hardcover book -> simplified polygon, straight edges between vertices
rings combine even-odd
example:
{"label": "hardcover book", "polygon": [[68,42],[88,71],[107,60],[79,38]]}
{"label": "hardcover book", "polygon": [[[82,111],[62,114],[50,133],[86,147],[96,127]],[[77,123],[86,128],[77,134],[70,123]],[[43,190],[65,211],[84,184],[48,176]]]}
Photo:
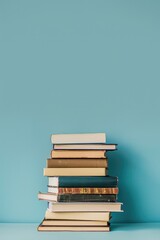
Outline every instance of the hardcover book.
{"label": "hardcover book", "polygon": [[67,202],[61,203],[55,203],[49,202],[48,210],[52,212],[122,212],[121,207],[122,203],[116,202],[95,202],[97,203],[89,202],[86,203],[82,202],[75,202],[65,203]]}
{"label": "hardcover book", "polygon": [[96,221],[82,220],[84,221],[80,220],[52,220],[44,219],[41,224],[41,226],[108,226],[110,225],[109,222],[103,221]]}
{"label": "hardcover book", "polygon": [[51,193],[43,193],[39,192],[38,196],[39,200],[47,200],[49,202],[115,202],[117,198],[116,195],[112,194],[102,194],[104,195],[98,194],[70,194],[58,195]]}
{"label": "hardcover book", "polygon": [[105,143],[106,141],[106,134],[104,133],[84,133],[80,134],[52,134],[51,139],[52,144],[66,144],[83,143]]}
{"label": "hardcover book", "polygon": [[107,151],[103,150],[52,150],[51,153],[51,158],[106,158],[105,153]]}
{"label": "hardcover book", "polygon": [[53,149],[58,150],[85,150],[83,149],[88,150],[104,150],[109,151],[116,150],[117,148],[117,144],[57,144],[52,146],[55,148]]}
{"label": "hardcover book", "polygon": [[49,219],[69,220],[89,220],[94,221],[92,220],[100,221],[104,221],[109,222],[110,218],[110,213],[108,212],[51,212],[48,210],[47,210],[45,215],[45,219]]}
{"label": "hardcover book", "polygon": [[108,226],[102,226],[104,227],[98,226],[45,226],[39,225],[37,229],[39,231],[59,231],[57,232],[61,231],[78,232],[88,232],[86,231],[91,232],[108,232],[110,231],[110,227]]}
{"label": "hardcover book", "polygon": [[60,194],[58,195],[65,194],[118,194],[119,190],[118,188],[64,188],[52,187],[48,186],[48,191],[49,193]]}
{"label": "hardcover book", "polygon": [[57,187],[64,187],[84,188],[93,188],[112,188],[117,187],[118,179],[117,177],[109,176],[102,176],[96,177],[98,176],[92,177],[94,176],[86,177],[79,176],[75,177],[74,176],[68,177],[63,176],[61,177],[49,177],[49,181],[48,185],[50,186]]}
{"label": "hardcover book", "polygon": [[105,168],[44,168],[44,176],[106,176],[107,174],[107,169]]}
{"label": "hardcover book", "polygon": [[47,168],[106,168],[108,167],[108,163],[107,159],[102,158],[96,159],[90,159],[92,158],[84,159],[86,158],[78,159],[57,159],[53,158],[55,159],[47,159]]}

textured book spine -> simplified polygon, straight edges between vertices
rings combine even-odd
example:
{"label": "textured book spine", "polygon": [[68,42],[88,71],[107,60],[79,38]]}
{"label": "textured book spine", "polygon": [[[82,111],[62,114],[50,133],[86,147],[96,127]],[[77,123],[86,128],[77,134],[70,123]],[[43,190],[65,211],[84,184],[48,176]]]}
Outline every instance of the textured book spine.
{"label": "textured book spine", "polygon": [[105,195],[98,194],[100,195],[90,194],[89,195],[83,194],[66,194],[64,195],[58,195],[58,202],[115,202],[117,199],[116,195],[107,195],[109,194]]}
{"label": "textured book spine", "polygon": [[107,159],[80,159],[82,160],[76,159],[47,159],[47,168],[79,168],[97,168],[107,168],[108,166],[107,162],[108,163]]}
{"label": "textured book spine", "polygon": [[118,188],[58,188],[58,194],[118,194]]}

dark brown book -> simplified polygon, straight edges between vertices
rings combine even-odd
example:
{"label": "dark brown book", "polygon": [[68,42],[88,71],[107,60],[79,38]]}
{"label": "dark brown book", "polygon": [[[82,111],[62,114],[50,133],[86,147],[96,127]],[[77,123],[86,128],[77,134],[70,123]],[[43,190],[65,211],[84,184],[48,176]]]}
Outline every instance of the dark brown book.
{"label": "dark brown book", "polygon": [[53,158],[55,159],[47,159],[47,168],[86,168],[106,168],[108,167],[108,163],[107,159],[102,158],[98,159],[89,159],[91,158],[85,159],[59,159]]}
{"label": "dark brown book", "polygon": [[118,188],[60,188],[52,187],[48,186],[48,192],[60,195],[67,194],[118,194],[119,190]]}
{"label": "dark brown book", "polygon": [[105,153],[107,152],[104,150],[52,150],[51,153],[51,158],[75,158],[73,159],[78,158],[106,158]]}
{"label": "dark brown book", "polygon": [[[43,193],[39,192],[38,195],[38,199],[41,200],[45,200],[49,202],[54,202],[71,203],[80,202],[91,203],[95,202],[99,203],[106,202],[116,202],[117,198],[117,195],[111,194],[69,194],[59,195],[51,193]],[[85,205],[85,211],[88,211],[88,207],[87,209]],[[55,205],[54,206],[55,208]]]}

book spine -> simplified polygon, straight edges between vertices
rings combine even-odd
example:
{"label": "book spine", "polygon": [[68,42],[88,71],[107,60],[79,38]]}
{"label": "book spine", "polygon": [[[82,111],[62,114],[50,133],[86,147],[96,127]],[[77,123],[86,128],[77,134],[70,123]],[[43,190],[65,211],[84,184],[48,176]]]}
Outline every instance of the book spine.
{"label": "book spine", "polygon": [[68,177],[62,176],[64,177],[59,177],[59,187],[64,187],[83,188],[112,188],[117,187],[118,179],[117,177],[106,176],[102,176],[96,177],[98,176],[92,177],[83,177],[79,176],[75,177],[74,176],[70,177]]}
{"label": "book spine", "polygon": [[118,194],[118,188],[58,188],[58,194],[63,194],[61,195],[66,194]]}
{"label": "book spine", "polygon": [[51,136],[51,140],[52,144],[72,144],[85,143],[83,144],[90,143],[105,143],[106,141],[106,134],[104,133],[93,133],[91,134],[52,134]]}
{"label": "book spine", "polygon": [[76,159],[47,159],[47,168],[79,168],[96,168],[107,168],[108,164],[107,165],[108,161],[105,159],[80,159],[82,160]]}
{"label": "book spine", "polygon": [[75,158],[79,159],[92,158],[102,158],[106,159],[106,154],[105,156],[106,151],[104,150],[52,150],[51,153],[51,158],[62,158],[60,159],[65,158]]}
{"label": "book spine", "polygon": [[88,194],[90,195],[82,194],[67,194],[63,195],[58,195],[58,202],[115,202],[117,199],[116,195],[112,194],[108,195],[108,194],[103,195],[99,194],[98,195],[94,194]]}

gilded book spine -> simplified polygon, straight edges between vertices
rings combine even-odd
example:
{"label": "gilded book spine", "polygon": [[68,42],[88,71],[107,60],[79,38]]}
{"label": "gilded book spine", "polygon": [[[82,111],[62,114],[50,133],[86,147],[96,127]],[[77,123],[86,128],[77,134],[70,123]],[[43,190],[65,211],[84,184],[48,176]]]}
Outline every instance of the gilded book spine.
{"label": "gilded book spine", "polygon": [[118,194],[118,190],[119,192],[118,188],[58,188],[58,194]]}

